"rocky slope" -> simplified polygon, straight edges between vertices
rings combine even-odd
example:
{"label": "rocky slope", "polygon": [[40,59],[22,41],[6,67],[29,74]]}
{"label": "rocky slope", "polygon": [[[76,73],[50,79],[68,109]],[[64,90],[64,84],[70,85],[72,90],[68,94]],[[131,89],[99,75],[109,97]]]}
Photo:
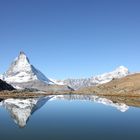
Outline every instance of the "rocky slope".
{"label": "rocky slope", "polygon": [[94,86],[83,88],[77,91],[77,93],[82,93],[86,94],[86,93],[90,94],[93,93],[91,94],[105,95],[109,95],[114,96],[112,95],[123,96],[140,96],[140,73],[135,73],[137,74],[132,74],[125,77],[119,79],[115,79],[108,83],[104,84],[94,87]]}
{"label": "rocky slope", "polygon": [[71,87],[76,90],[84,87],[94,86],[102,84],[109,82],[113,79],[117,79],[127,76],[129,74],[129,70],[125,67],[123,66],[118,67],[116,70],[115,70],[111,72],[105,73],[101,75],[94,76],[90,78],[77,79],[73,79],[59,80],[54,80],[54,84],[55,83],[62,85],[67,85]]}
{"label": "rocky slope", "polygon": [[44,83],[43,81],[35,80],[33,81],[26,82],[20,83],[13,83],[11,84],[15,87],[23,87],[21,88],[26,89],[34,91],[37,90],[35,91],[39,90],[42,91],[46,92],[45,91],[54,93],[55,92],[59,93],[63,92],[67,91],[65,92],[69,91],[73,91],[74,90],[70,87],[66,85],[49,84]]}

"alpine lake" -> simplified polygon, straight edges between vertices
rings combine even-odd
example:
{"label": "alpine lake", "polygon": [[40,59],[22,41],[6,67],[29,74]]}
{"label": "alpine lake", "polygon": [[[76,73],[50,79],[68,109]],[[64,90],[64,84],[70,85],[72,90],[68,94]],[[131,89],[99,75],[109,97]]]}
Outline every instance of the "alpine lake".
{"label": "alpine lake", "polygon": [[140,140],[140,98],[111,97],[102,97],[91,95],[54,95],[42,97],[25,99],[13,99],[11,98],[0,101],[0,139],[3,140],[32,140],[93,140]]}

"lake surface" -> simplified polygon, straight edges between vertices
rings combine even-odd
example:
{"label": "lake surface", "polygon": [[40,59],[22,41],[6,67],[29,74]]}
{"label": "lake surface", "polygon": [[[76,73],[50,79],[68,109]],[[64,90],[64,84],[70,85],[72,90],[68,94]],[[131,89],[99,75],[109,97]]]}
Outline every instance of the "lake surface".
{"label": "lake surface", "polygon": [[[140,140],[140,113],[139,102],[135,103],[131,102],[119,102],[112,100],[95,96],[87,95],[86,96],[80,95],[60,95],[56,96],[52,96],[36,98],[28,99],[11,99],[1,100],[0,105],[0,140],[11,140],[9,139],[17,140],[26,140],[30,139],[37,140]],[[134,104],[134,106],[130,106],[127,104]]]}

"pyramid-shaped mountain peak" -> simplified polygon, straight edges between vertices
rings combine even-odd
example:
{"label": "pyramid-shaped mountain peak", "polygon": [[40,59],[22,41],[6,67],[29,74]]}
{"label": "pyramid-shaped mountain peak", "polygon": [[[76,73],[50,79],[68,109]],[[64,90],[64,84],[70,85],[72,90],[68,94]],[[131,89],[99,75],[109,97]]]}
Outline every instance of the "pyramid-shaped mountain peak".
{"label": "pyramid-shaped mountain peak", "polygon": [[7,71],[4,75],[4,80],[8,82],[9,83],[19,83],[28,82],[32,81],[37,80],[44,82],[48,84],[52,84],[51,80],[50,80],[41,72],[32,65],[31,65],[29,60],[25,53],[24,52],[20,52],[18,57],[14,60]]}

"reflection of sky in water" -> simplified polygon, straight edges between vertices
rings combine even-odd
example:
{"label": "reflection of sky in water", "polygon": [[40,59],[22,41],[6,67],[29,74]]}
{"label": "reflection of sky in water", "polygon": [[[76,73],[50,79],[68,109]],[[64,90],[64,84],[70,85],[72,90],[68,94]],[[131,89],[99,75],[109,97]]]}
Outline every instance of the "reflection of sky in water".
{"label": "reflection of sky in water", "polygon": [[89,140],[98,139],[98,140],[103,139],[113,140],[124,139],[140,139],[140,132],[139,134],[140,126],[140,109],[138,108],[130,107],[127,111],[123,113],[116,109],[116,108],[101,104],[90,101],[72,100],[71,101],[65,100],[53,100],[46,102],[46,104],[36,111],[30,118],[25,128],[20,129],[13,121],[5,109],[1,107],[0,110],[1,119],[0,120],[0,133],[1,139],[32,139],[56,139],[64,140],[71,139],[81,139],[79,140],[85,139]]}

